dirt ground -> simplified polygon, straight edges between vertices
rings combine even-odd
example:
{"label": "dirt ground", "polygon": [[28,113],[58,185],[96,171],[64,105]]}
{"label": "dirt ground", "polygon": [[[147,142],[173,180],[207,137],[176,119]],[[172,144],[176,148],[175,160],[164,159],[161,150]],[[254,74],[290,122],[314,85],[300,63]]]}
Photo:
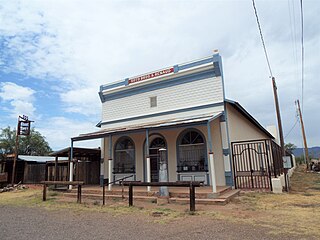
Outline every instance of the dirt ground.
{"label": "dirt ground", "polygon": [[291,179],[291,188],[290,193],[279,194],[250,192],[243,193],[226,206],[196,205],[196,212],[192,215],[188,210],[188,204],[174,204],[158,205],[154,203],[134,201],[135,207],[127,207],[127,201],[108,201],[105,207],[101,207],[101,202],[85,200],[81,205],[75,203],[75,199],[63,198],[59,193],[49,191],[48,202],[42,202],[41,186],[33,186],[26,190],[0,194],[0,239],[58,239],[62,238],[77,239],[85,239],[89,238],[98,239],[125,239],[129,238],[134,239],[264,239],[320,239],[320,173],[304,172],[304,166],[299,166]]}

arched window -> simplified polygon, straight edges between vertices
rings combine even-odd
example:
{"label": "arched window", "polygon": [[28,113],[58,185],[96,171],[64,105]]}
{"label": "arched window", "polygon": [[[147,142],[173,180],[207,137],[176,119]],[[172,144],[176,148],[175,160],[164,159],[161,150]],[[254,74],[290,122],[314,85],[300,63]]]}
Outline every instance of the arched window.
{"label": "arched window", "polygon": [[114,160],[114,169],[113,173],[135,173],[135,147],[133,141],[128,137],[124,137],[119,139],[116,143],[115,147]]}
{"label": "arched window", "polygon": [[206,147],[203,135],[199,131],[195,130],[189,130],[181,133],[180,137],[179,135],[177,146],[178,146],[178,167],[177,172],[190,172],[203,171],[207,171],[207,158]]}

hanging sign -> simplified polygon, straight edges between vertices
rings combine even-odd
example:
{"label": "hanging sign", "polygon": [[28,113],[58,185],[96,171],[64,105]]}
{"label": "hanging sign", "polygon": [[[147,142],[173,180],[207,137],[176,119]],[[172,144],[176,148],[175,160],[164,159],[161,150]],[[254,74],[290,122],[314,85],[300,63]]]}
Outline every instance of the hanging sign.
{"label": "hanging sign", "polygon": [[27,116],[23,115],[24,116],[19,116],[18,125],[18,135],[30,135],[31,122],[33,121],[29,121]]}
{"label": "hanging sign", "polygon": [[174,72],[174,68],[172,67],[169,68],[154,72],[144,75],[132,78],[129,78],[128,83],[129,84],[131,84],[146,80],[150,79],[164,75],[166,75]]}

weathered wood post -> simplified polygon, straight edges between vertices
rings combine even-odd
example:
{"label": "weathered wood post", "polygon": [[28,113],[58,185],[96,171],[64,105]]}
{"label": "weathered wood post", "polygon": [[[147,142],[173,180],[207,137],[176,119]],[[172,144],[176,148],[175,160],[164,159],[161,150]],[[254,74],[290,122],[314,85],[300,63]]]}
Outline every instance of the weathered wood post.
{"label": "weathered wood post", "polygon": [[108,185],[109,183],[109,178],[105,179],[103,179],[103,205],[105,205],[105,185]]}
{"label": "weathered wood post", "polygon": [[43,185],[43,201],[46,201],[46,193],[47,187],[45,183]]}
{"label": "weathered wood post", "polygon": [[81,205],[81,189],[82,187],[79,183],[78,185],[78,190],[77,203],[80,203]]}
{"label": "weathered wood post", "polygon": [[131,184],[129,184],[129,206],[133,206],[133,185]]}
{"label": "weathered wood post", "polygon": [[192,181],[190,184],[190,211],[193,212],[195,211],[195,187]]}

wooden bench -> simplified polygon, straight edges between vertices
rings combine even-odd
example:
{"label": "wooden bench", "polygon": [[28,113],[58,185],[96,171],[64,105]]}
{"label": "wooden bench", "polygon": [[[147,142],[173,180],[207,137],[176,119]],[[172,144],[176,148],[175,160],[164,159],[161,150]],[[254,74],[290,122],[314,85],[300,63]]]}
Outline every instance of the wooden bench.
{"label": "wooden bench", "polygon": [[203,185],[203,182],[195,181],[166,182],[138,182],[134,181],[134,182],[127,181],[122,183],[125,186],[129,186],[129,206],[133,206],[133,187],[136,186],[155,186],[162,187],[160,186],[177,187],[189,187],[190,192],[189,197],[190,195],[190,211],[193,212],[195,211],[195,187],[199,187]]}
{"label": "wooden bench", "polygon": [[67,185],[77,186],[78,189],[77,194],[77,203],[80,203],[81,205],[81,191],[82,185],[85,183],[82,181],[44,181],[40,183],[44,184],[43,185],[43,201],[46,201],[46,197],[47,187],[50,185]]}

